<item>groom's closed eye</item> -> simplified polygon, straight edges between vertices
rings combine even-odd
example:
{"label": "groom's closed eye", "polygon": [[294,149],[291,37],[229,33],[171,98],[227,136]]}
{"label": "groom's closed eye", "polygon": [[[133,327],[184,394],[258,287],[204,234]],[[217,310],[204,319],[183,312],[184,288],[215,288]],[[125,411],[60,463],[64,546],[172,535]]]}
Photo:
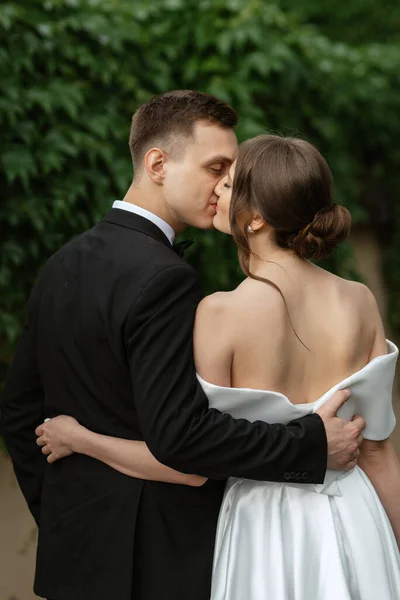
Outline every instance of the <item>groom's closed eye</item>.
{"label": "groom's closed eye", "polygon": [[206,161],[201,165],[205,168],[210,172],[217,177],[222,177],[227,174],[232,163],[232,159],[227,156],[221,154],[212,156],[209,160]]}
{"label": "groom's closed eye", "polygon": [[228,169],[228,165],[219,164],[217,165],[213,165],[209,167],[210,171],[211,171],[216,175],[219,177],[221,177],[225,174],[227,169]]}

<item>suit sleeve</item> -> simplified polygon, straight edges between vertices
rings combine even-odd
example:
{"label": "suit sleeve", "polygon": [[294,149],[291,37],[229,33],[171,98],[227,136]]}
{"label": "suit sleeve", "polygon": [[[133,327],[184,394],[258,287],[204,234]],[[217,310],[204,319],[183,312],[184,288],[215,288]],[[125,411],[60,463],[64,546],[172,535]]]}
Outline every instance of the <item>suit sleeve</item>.
{"label": "suit sleeve", "polygon": [[126,334],[127,350],[135,403],[142,432],[150,449],[159,461],[178,470],[217,479],[233,476],[266,481],[290,481],[319,483],[324,480],[327,461],[327,443],[324,425],[318,415],[311,415],[285,425],[235,419],[208,406],[208,400],[197,379],[193,358],[193,327],[196,308],[202,296],[200,283],[192,269],[186,265],[177,265],[160,272],[148,283],[132,310],[127,323]]}
{"label": "suit sleeve", "polygon": [[45,458],[36,443],[35,428],[43,421],[45,413],[44,404],[44,395],[36,358],[35,336],[28,321],[24,328],[14,359],[7,376],[0,416],[1,431],[13,464],[17,479],[30,510],[37,524],[39,523],[42,484],[47,463]]}

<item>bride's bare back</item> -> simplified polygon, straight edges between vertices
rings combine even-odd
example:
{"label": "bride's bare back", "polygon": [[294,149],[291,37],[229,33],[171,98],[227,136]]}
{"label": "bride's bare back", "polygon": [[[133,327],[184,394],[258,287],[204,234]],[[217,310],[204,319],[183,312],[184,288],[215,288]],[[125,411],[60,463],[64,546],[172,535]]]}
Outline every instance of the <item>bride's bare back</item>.
{"label": "bride's bare back", "polygon": [[286,301],[275,287],[266,283],[248,278],[233,292],[215,294],[204,299],[198,310],[194,337],[196,367],[200,375],[206,380],[218,385],[273,390],[287,395],[293,403],[313,402],[335,384],[363,367],[372,357],[386,352],[383,329],[374,297],[366,286],[339,278],[305,261],[293,259],[283,268],[271,264],[263,274],[280,288]]}

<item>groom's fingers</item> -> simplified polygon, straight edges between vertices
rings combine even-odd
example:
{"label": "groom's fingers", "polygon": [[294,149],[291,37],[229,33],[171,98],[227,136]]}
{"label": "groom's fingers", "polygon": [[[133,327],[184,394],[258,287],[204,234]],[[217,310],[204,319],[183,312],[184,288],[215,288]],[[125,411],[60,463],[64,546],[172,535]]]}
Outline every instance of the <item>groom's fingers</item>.
{"label": "groom's fingers", "polygon": [[366,428],[366,421],[359,415],[354,415],[351,422],[357,426],[359,435],[360,435],[362,431]]}
{"label": "groom's fingers", "polygon": [[42,447],[42,452],[44,455],[48,455],[52,453],[51,452],[50,448],[46,445]]}
{"label": "groom's fingers", "polygon": [[317,412],[321,417],[330,418],[335,417],[337,412],[349,398],[351,394],[350,390],[345,389],[338,391],[328,400],[321,407]]}
{"label": "groom's fingers", "polygon": [[44,437],[38,437],[36,441],[36,444],[39,446],[45,446],[46,444],[46,443],[43,438]]}

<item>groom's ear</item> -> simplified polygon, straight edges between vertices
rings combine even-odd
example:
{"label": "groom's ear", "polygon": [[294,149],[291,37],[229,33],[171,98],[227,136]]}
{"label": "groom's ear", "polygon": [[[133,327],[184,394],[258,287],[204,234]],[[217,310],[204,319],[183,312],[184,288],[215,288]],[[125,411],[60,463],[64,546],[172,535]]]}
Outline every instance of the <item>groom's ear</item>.
{"label": "groom's ear", "polygon": [[161,186],[165,177],[165,170],[164,168],[166,160],[166,156],[164,152],[158,148],[151,148],[146,154],[144,161],[146,171],[149,178],[155,183]]}

